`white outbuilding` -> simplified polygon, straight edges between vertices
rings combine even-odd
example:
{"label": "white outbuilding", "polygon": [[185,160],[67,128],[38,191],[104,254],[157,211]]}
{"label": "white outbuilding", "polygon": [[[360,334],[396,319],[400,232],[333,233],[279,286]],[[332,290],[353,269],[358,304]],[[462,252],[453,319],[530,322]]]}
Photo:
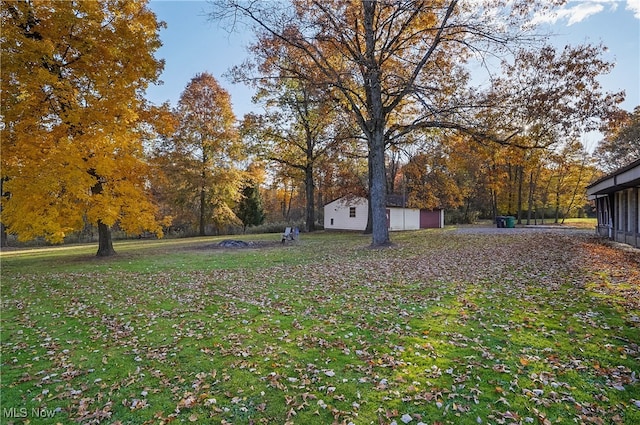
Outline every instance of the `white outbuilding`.
{"label": "white outbuilding", "polygon": [[[399,196],[389,195],[387,199],[387,207],[386,211],[387,225],[390,231],[415,230],[429,228],[444,228],[444,209],[431,210],[412,208],[406,208],[404,200]],[[368,200],[363,197],[348,196],[332,201],[324,206],[324,230],[346,230],[365,231],[368,217]]]}

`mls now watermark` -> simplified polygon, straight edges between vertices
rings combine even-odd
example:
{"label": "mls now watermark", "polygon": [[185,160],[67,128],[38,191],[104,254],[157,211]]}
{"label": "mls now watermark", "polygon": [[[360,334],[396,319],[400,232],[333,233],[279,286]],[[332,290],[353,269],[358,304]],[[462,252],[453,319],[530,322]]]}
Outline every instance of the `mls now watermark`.
{"label": "mls now watermark", "polygon": [[33,408],[29,409],[24,407],[20,408],[12,407],[8,408],[2,407],[2,417],[7,418],[52,418],[60,409],[38,408]]}

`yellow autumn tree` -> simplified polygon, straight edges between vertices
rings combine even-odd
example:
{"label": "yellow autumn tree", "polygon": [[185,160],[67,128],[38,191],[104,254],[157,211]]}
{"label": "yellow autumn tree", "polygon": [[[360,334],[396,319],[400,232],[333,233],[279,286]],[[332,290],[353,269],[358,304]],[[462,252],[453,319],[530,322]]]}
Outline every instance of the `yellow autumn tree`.
{"label": "yellow autumn tree", "polygon": [[110,229],[115,224],[132,235],[147,229],[161,235],[162,231],[156,216],[156,208],[146,195],[148,167],[145,161],[141,137],[144,123],[151,114],[145,113],[144,91],[150,83],[156,82],[164,64],[153,55],[161,45],[158,35],[160,25],[145,1],[103,1],[52,2],[46,1],[3,1],[0,9],[2,29],[2,85],[1,134],[3,195],[1,220],[8,232],[16,234],[22,241],[44,236],[49,242],[60,243],[68,233],[80,229],[87,223],[97,224],[99,231],[99,257],[113,254]]}
{"label": "yellow autumn tree", "polygon": [[175,112],[176,132],[157,146],[155,159],[168,178],[167,183],[162,186],[163,196],[182,226],[197,222],[199,236],[205,236],[207,226],[213,225],[220,232],[225,225],[240,223],[233,211],[234,204],[240,199],[243,176],[237,165],[245,156],[244,148],[238,136],[230,95],[211,74],[204,72],[193,77],[181,95]]}
{"label": "yellow autumn tree", "polygon": [[408,206],[415,208],[435,209],[440,208],[456,208],[462,204],[463,198],[463,193],[454,178],[451,168],[447,166],[447,158],[443,153],[432,152],[428,154],[422,153],[415,155],[403,169],[408,195]]}

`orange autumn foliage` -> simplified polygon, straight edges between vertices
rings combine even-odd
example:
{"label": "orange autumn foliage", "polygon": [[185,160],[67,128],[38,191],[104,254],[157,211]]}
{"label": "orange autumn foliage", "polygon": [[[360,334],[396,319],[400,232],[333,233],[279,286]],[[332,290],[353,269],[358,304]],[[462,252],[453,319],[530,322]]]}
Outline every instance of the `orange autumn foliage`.
{"label": "orange autumn foliage", "polygon": [[117,224],[129,234],[149,230],[161,235],[162,231],[156,216],[156,208],[146,195],[149,169],[144,159],[141,137],[145,114],[144,89],[157,80],[164,64],[152,55],[161,45],[157,32],[161,25],[144,2],[123,2],[110,0],[98,2],[2,2],[1,12],[2,36],[2,122],[1,133],[3,190],[2,223],[23,241],[43,235],[49,242],[60,243],[69,232],[80,229],[87,223],[111,226]]}

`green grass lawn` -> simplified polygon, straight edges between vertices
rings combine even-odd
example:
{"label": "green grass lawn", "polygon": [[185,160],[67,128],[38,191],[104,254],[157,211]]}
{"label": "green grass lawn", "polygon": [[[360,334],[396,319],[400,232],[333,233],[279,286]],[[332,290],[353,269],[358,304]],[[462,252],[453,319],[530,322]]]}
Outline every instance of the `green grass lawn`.
{"label": "green grass lawn", "polygon": [[[563,221],[559,225],[572,227],[585,229],[589,229],[593,230],[597,225],[597,218],[568,218]],[[546,223],[553,223],[553,220],[545,220]]]}
{"label": "green grass lawn", "polygon": [[536,231],[472,233],[446,229],[391,234],[395,246],[379,250],[368,248],[368,236],[340,233],[303,234],[299,242],[279,245],[277,235],[253,235],[240,238],[264,244],[255,249],[223,250],[214,246],[221,238],[116,242],[116,258],[95,258],[95,245],[10,251],[1,253],[1,423],[162,424],[171,422],[241,424],[557,424],[640,424],[640,254],[614,249],[592,238],[592,232]]}

